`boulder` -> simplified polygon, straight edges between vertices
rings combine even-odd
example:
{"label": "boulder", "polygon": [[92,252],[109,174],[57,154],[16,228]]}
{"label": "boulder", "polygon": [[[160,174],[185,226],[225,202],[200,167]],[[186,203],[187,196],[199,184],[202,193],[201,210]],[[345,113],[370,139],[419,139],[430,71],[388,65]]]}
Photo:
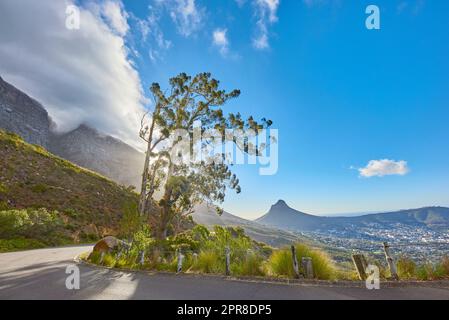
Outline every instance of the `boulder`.
{"label": "boulder", "polygon": [[127,243],[123,241],[111,236],[107,236],[96,243],[93,249],[93,252],[108,253],[115,251],[122,247],[128,247]]}

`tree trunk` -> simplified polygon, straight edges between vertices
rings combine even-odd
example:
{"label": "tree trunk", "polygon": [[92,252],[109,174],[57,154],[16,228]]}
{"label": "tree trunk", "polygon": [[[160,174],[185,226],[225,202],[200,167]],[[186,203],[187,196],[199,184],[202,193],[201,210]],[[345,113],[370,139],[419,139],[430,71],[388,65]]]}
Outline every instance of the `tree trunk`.
{"label": "tree trunk", "polygon": [[146,203],[147,186],[148,180],[148,172],[149,168],[150,156],[151,140],[149,140],[145,159],[144,168],[142,176],[142,180],[141,191],[139,199],[139,205],[138,209],[141,216],[145,215]]}

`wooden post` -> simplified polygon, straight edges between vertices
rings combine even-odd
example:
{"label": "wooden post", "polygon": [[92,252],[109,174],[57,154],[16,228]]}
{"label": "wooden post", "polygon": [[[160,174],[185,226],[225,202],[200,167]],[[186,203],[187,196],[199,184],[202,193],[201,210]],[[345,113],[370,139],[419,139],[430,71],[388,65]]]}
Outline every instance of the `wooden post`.
{"label": "wooden post", "polygon": [[366,270],[368,266],[367,261],[364,255],[362,254],[353,254],[352,257],[353,262],[357,272],[360,279],[361,280],[365,281],[367,279],[367,275]]}
{"label": "wooden post", "polygon": [[99,265],[100,264],[102,264],[104,259],[105,253],[106,252],[102,251],[100,257]]}
{"label": "wooden post", "polygon": [[230,269],[230,249],[228,245],[225,249],[225,258],[226,262],[225,273],[228,277],[231,274]]}
{"label": "wooden post", "polygon": [[313,279],[314,277],[313,269],[312,258],[308,257],[302,257],[301,261],[302,267],[304,274],[305,278],[309,279]]}
{"label": "wooden post", "polygon": [[181,251],[182,250],[178,250],[177,265],[177,273],[180,273],[182,271],[183,259],[184,257]]}
{"label": "wooden post", "polygon": [[300,278],[299,267],[296,255],[296,250],[294,245],[292,245],[291,248],[292,257],[294,273],[295,273],[295,278]]}
{"label": "wooden post", "polygon": [[145,257],[145,251],[142,250],[140,253],[140,266],[143,266],[144,265]]}
{"label": "wooden post", "polygon": [[392,257],[389,249],[390,247],[387,242],[385,242],[383,243],[385,255],[389,268],[391,275],[391,277],[395,280],[399,280],[399,275],[398,277],[396,266]]}

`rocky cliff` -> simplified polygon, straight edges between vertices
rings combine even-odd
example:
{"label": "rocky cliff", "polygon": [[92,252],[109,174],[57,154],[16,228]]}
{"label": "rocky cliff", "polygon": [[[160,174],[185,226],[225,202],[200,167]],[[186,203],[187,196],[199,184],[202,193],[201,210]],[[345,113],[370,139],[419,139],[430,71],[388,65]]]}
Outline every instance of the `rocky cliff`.
{"label": "rocky cliff", "polygon": [[82,125],[76,129],[62,135],[51,134],[49,144],[49,150],[53,153],[74,163],[80,166],[91,169],[124,185],[139,187],[143,168],[144,158],[144,154],[138,151],[121,141],[110,136],[102,134],[96,130],[84,125]]}
{"label": "rocky cliff", "polygon": [[0,127],[8,131],[16,133],[25,139],[28,143],[40,145],[44,147],[48,147],[49,134],[50,130],[50,119],[46,110],[41,104],[5,81],[0,76]]}

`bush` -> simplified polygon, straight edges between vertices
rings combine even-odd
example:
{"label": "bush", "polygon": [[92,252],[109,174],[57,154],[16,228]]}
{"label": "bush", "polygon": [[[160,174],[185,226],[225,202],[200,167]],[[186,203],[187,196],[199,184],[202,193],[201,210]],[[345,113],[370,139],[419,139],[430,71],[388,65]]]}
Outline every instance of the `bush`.
{"label": "bush", "polygon": [[397,269],[398,275],[400,279],[411,279],[416,277],[416,265],[413,260],[404,256],[400,257],[397,261]]}
{"label": "bush", "polygon": [[7,187],[2,183],[0,181],[0,194],[6,194],[8,191]]}
{"label": "bush", "polygon": [[[326,280],[334,279],[337,273],[334,264],[326,254],[320,250],[314,249],[302,244],[295,245],[297,258],[299,265],[301,262],[301,257],[308,257],[312,258],[313,269],[315,278]],[[276,276],[282,276],[291,278],[295,277],[293,266],[293,260],[291,256],[291,249],[287,247],[282,249],[274,251],[269,259],[268,264],[269,273]]]}
{"label": "bush", "polygon": [[110,254],[105,254],[103,258],[103,262],[101,263],[105,266],[110,267],[115,267],[116,263],[116,260],[114,256]]}
{"label": "bush", "polygon": [[0,239],[0,252],[10,252],[24,250],[28,250],[41,248],[45,247],[45,244],[37,240],[33,239],[17,238],[19,239]]}
{"label": "bush", "polygon": [[61,240],[61,235],[56,233],[61,230],[62,222],[58,216],[59,216],[58,212],[49,212],[43,208],[41,209],[19,210],[14,210],[0,211],[0,237],[3,238],[8,239],[20,237],[30,238],[34,238],[50,244],[58,244],[58,239]]}
{"label": "bush", "polygon": [[430,263],[425,263],[425,264],[418,267],[416,273],[417,279],[424,281],[433,280],[434,280],[435,277],[434,272],[434,268],[432,264]]}
{"label": "bush", "polygon": [[263,267],[263,258],[256,254],[252,253],[248,253],[246,257],[241,261],[237,263],[231,263],[231,272],[233,275],[246,276],[264,276],[265,274]]}
{"label": "bush", "polygon": [[224,260],[216,251],[212,250],[206,250],[200,252],[197,258],[197,261],[193,264],[192,269],[200,272],[207,273],[216,273],[216,274],[225,272],[225,264]]}

